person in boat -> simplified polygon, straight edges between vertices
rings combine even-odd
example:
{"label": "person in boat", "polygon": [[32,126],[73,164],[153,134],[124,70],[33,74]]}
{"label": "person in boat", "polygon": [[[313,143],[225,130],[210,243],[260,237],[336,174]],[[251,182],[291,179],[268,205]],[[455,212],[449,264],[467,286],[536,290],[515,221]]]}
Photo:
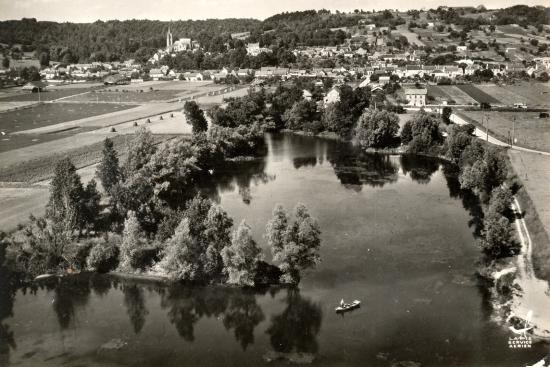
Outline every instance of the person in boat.
{"label": "person in boat", "polygon": [[344,307],[345,305],[345,303],[343,299],[341,299],[340,306],[340,307]]}

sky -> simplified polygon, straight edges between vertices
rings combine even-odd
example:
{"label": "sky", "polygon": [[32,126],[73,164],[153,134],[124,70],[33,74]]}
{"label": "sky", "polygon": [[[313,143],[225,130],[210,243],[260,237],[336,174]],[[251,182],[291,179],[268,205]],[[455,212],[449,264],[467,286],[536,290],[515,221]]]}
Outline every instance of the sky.
{"label": "sky", "polygon": [[518,4],[533,5],[550,5],[549,0],[524,0],[520,1],[508,0],[455,0],[448,1],[436,0],[413,1],[407,0],[252,0],[0,0],[0,20],[28,18],[62,22],[93,22],[97,20],[128,19],[175,20],[219,18],[251,18],[262,19],[281,12],[323,8],[331,10],[350,11],[357,9],[367,10],[393,8],[404,10],[412,8],[435,8],[441,5],[454,6],[476,6],[482,4],[489,8],[497,8],[506,7]]}

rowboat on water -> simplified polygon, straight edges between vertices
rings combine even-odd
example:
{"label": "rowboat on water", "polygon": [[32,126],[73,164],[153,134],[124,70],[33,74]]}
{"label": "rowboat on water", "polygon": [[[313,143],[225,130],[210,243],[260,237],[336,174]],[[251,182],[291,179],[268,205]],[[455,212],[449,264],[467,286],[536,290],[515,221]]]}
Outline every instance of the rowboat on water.
{"label": "rowboat on water", "polygon": [[349,303],[344,303],[342,299],[340,306],[339,306],[335,308],[336,313],[341,313],[353,310],[359,308],[360,308],[361,302],[358,300],[354,300],[353,302]]}

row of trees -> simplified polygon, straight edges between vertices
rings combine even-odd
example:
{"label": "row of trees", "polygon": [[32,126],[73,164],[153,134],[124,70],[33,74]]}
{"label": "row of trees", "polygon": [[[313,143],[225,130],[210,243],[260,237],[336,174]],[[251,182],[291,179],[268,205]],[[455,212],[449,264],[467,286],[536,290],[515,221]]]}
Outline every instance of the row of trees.
{"label": "row of trees", "polygon": [[459,181],[462,189],[470,190],[477,194],[485,204],[483,223],[481,232],[480,245],[487,259],[491,260],[514,255],[520,252],[520,246],[514,238],[511,226],[512,222],[515,218],[511,208],[513,193],[517,186],[513,181],[501,149],[495,146],[488,145],[472,136],[474,126],[460,126],[452,125],[449,129],[449,134],[443,148],[444,154],[459,166]]}

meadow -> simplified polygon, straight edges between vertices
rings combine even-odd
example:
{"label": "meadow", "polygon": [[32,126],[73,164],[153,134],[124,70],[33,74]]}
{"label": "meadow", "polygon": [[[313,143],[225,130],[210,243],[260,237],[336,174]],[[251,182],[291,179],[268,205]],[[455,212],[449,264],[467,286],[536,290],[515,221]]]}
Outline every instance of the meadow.
{"label": "meadow", "polygon": [[105,103],[101,104],[83,103],[47,103],[28,108],[6,112],[0,114],[0,131],[7,133],[32,129],[55,124],[113,112],[126,110],[136,106],[121,104],[111,104]]}
{"label": "meadow", "polygon": [[499,100],[503,104],[512,106],[516,103],[524,103],[529,107],[535,108],[539,107],[546,108],[550,108],[550,83],[526,82],[522,82],[512,85],[505,85],[501,86],[492,84],[482,85],[478,85],[477,88]]}
{"label": "meadow", "polygon": [[[508,141],[508,137],[514,135],[517,140],[516,144],[523,147],[550,152],[550,119],[539,118],[539,112],[508,112],[492,111],[488,114],[489,118],[489,129],[499,140]],[[488,113],[480,111],[461,111],[460,114],[480,123],[483,116]],[[515,120],[515,130],[514,127],[514,118]]]}
{"label": "meadow", "polygon": [[92,90],[91,88],[79,87],[73,88],[47,89],[40,93],[34,93],[26,91],[14,91],[9,93],[5,93],[0,96],[0,102],[11,102],[20,101],[24,102],[35,101],[35,102],[42,101],[50,101],[55,100],[61,98],[65,98],[74,95],[88,92]]}

